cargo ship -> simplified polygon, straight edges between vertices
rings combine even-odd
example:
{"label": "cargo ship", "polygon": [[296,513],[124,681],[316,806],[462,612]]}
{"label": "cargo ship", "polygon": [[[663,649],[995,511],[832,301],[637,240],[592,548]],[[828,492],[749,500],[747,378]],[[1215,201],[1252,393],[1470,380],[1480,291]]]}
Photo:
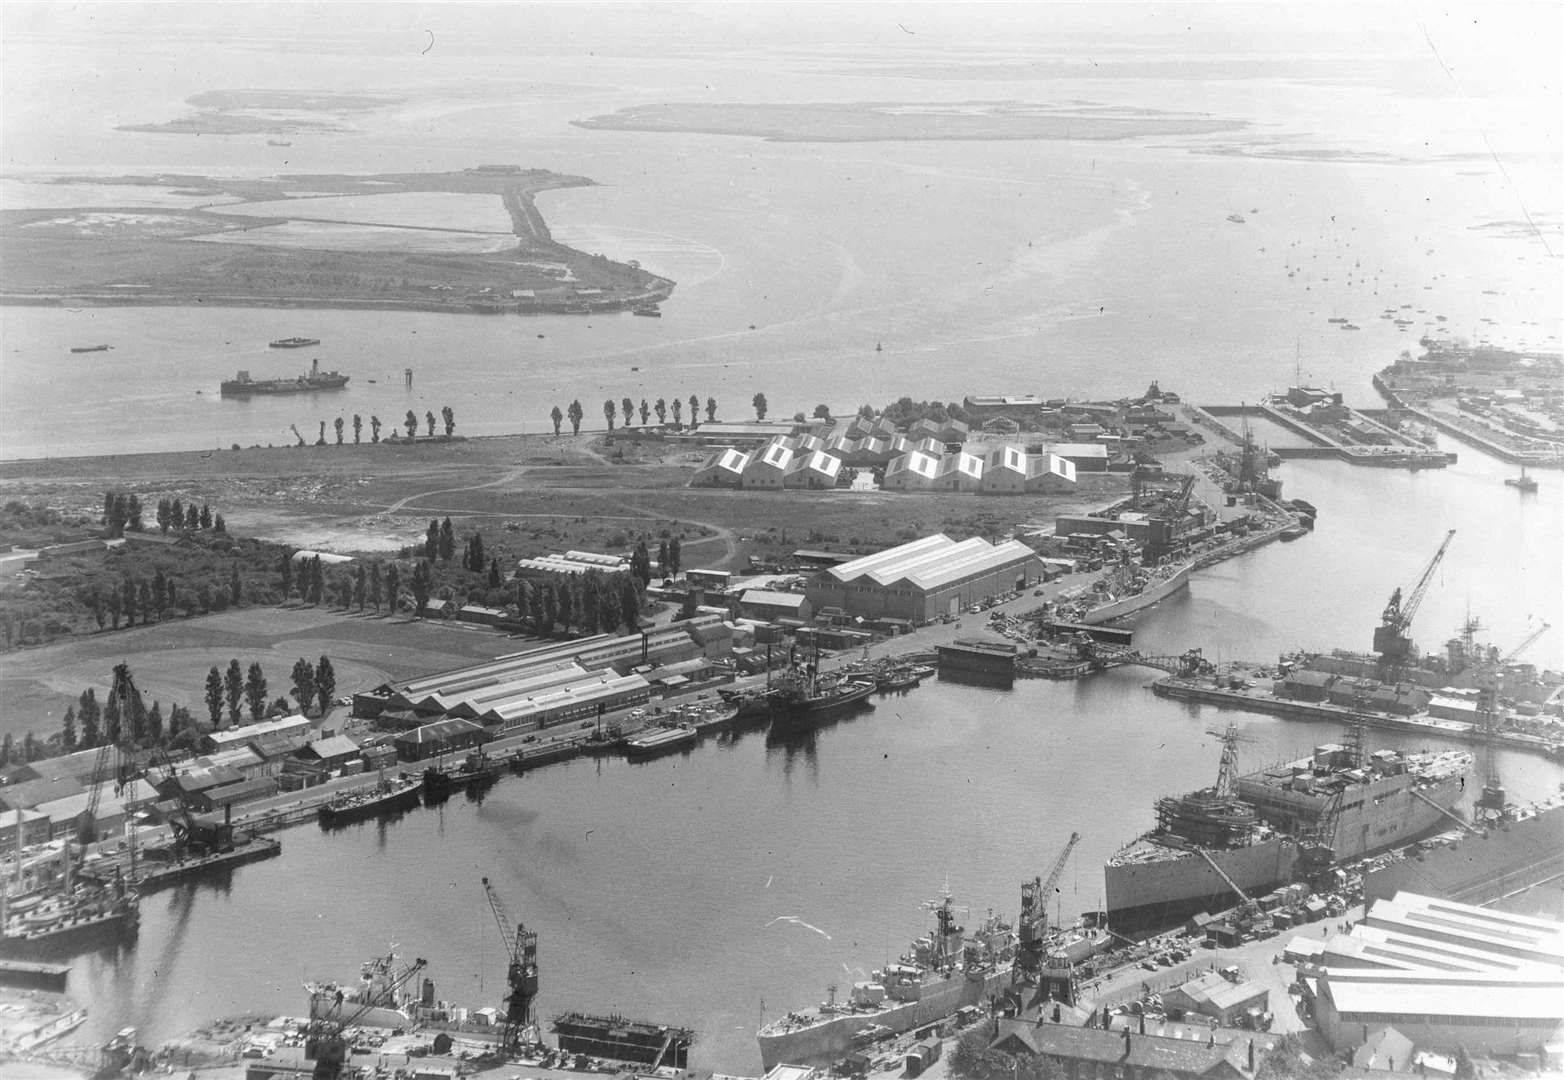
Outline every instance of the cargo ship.
{"label": "cargo ship", "polygon": [[690,1029],[628,1019],[616,1015],[600,1016],[572,1012],[555,1016],[552,1026],[560,1051],[638,1064],[654,1069],[665,1066],[681,1070],[688,1068],[688,1052],[696,1034]]}
{"label": "cargo ship", "polygon": [[1408,843],[1442,827],[1462,793],[1473,759],[1463,752],[1405,754],[1385,749],[1366,756],[1339,743],[1317,746],[1312,756],[1243,776],[1236,775],[1236,728],[1228,727],[1216,786],[1156,802],[1157,827],[1118,851],[1105,865],[1106,910],[1111,927],[1123,933],[1169,926],[1196,912],[1218,910],[1238,900],[1228,881],[1254,896],[1329,865]]}
{"label": "cargo ship", "polygon": [[676,724],[671,726],[656,727],[627,738],[623,744],[627,758],[634,760],[643,760],[692,746],[700,734],[694,725],[688,724]]}
{"label": "cargo ship", "polygon": [[323,825],[328,827],[342,825],[411,808],[418,804],[423,778],[404,774],[394,779],[381,778],[373,788],[336,794],[320,807],[319,816]]}
{"label": "cargo ship", "polygon": [[897,1034],[945,1019],[964,1007],[983,1007],[1011,986],[1018,937],[1013,926],[990,913],[977,933],[968,937],[947,894],[943,901],[926,905],[936,916],[935,928],[912,943],[911,950],[895,963],[874,971],[870,980],[855,983],[846,1002],[835,1001],[834,986],[827,1001],[817,1007],[792,1012],[760,1028],[757,1035],[764,1070],[780,1064],[807,1065],[834,1063],[872,1034]]}
{"label": "cargo ship", "polygon": [[334,370],[321,371],[318,359],[313,361],[309,372],[290,379],[253,379],[247,369],[238,371],[235,379],[222,381],[220,385],[220,397],[246,397],[256,395],[289,394],[342,389],[348,383],[349,377]]}
{"label": "cargo ship", "polygon": [[300,337],[289,337],[268,342],[270,348],[299,348],[320,345],[320,339]]}
{"label": "cargo ship", "polygon": [[877,689],[873,676],[832,673],[821,675],[818,670],[818,663],[815,659],[801,665],[796,664],[780,675],[771,688],[768,697],[774,732],[805,729],[812,724],[868,699]]}
{"label": "cargo ship", "polygon": [[1162,567],[1129,581],[1115,596],[1113,589],[1103,602],[1087,610],[1077,621],[1089,625],[1097,625],[1142,610],[1187,587],[1191,566],[1188,562],[1172,567]]}

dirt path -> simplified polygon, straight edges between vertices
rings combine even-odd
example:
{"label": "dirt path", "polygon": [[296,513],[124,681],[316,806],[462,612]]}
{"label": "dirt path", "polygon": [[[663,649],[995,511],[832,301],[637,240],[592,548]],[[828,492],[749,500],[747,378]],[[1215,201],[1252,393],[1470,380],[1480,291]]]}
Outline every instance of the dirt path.
{"label": "dirt path", "polygon": [[518,466],[494,480],[472,485],[436,489],[419,492],[406,496],[387,506],[382,513],[388,516],[401,512],[409,503],[431,496],[450,493],[474,491],[501,486],[512,483],[531,470],[530,466]]}

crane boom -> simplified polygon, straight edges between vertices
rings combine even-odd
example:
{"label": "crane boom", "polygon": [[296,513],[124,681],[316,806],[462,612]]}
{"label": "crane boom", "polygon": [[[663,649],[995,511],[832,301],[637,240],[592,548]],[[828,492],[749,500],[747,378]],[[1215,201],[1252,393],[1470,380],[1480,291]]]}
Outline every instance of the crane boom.
{"label": "crane boom", "polygon": [[342,1011],[347,999],[340,989],[323,1013],[312,994],[310,1023],[306,1038],[306,1057],[314,1060],[311,1080],[336,1080],[342,1075],[348,1054],[347,1042],[344,1033],[374,1008],[388,1003],[394,1004],[398,993],[404,985],[426,966],[426,960],[419,958],[394,977],[383,987],[378,996],[370,1000],[351,1002],[357,1007],[344,1018]]}
{"label": "crane boom", "polygon": [[1379,656],[1379,678],[1384,682],[1396,681],[1414,652],[1413,643],[1408,635],[1408,631],[1433,579],[1434,572],[1442,561],[1457,530],[1451,529],[1447,533],[1444,540],[1415,583],[1405,592],[1398,586],[1392,593],[1381,617],[1381,623],[1374,632],[1373,649]]}
{"label": "crane boom", "polygon": [[1049,895],[1054,892],[1067,862],[1070,856],[1080,839],[1080,834],[1073,831],[1063,850],[1057,859],[1043,885],[1043,895]]}
{"label": "crane boom", "polygon": [[500,1044],[501,1054],[507,1057],[518,1050],[524,1040],[537,1042],[533,1005],[539,986],[537,955],[538,934],[512,918],[497,891],[485,876],[482,884],[506,948],[507,958],[507,989]]}
{"label": "crane boom", "polygon": [[1045,879],[1039,877],[1023,882],[1020,917],[1018,923],[1020,951],[1015,970],[1015,978],[1019,979],[1026,975],[1034,975],[1042,968],[1048,936],[1047,898],[1053,894],[1070,855],[1080,839],[1079,833],[1073,832]]}

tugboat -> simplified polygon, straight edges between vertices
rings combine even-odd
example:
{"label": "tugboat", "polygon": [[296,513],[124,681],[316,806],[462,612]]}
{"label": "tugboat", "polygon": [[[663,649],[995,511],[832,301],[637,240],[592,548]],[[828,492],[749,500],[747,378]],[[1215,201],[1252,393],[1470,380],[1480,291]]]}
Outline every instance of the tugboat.
{"label": "tugboat", "polygon": [[1526,473],[1523,465],[1520,477],[1505,478],[1505,484],[1516,488],[1520,491],[1528,493],[1537,491],[1539,486],[1537,481]]}
{"label": "tugboat", "polygon": [[423,781],[422,777],[404,775],[389,780],[382,773],[378,783],[371,789],[340,793],[321,806],[319,813],[322,825],[328,828],[404,810],[417,805]]}

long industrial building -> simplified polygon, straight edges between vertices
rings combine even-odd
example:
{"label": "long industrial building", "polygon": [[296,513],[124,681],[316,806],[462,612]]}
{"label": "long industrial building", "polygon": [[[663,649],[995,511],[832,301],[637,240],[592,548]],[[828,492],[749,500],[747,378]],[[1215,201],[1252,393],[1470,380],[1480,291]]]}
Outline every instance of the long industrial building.
{"label": "long industrial building", "polygon": [[1315,985],[1315,1008],[1321,1032],[1336,1050],[1361,1046],[1379,1029],[1392,1027],[1420,1050],[1448,1054],[1462,1048],[1474,1053],[1539,1054],[1564,1037],[1564,924],[1403,892],[1391,900],[1374,900],[1363,920],[1347,932],[1317,943],[1314,958],[1300,969],[1300,975]]}
{"label": "long industrial building", "polygon": [[959,614],[965,607],[1001,593],[1021,588],[1043,579],[1043,565],[1034,551],[1015,539],[995,546],[978,536],[958,542],[941,533],[854,560],[823,571],[805,590],[815,612],[834,607],[853,617],[905,619],[921,625],[947,614]]}
{"label": "long industrial building", "polygon": [[396,685],[386,685],[354,697],[354,716],[399,716],[412,723],[441,717],[474,721],[496,733],[533,730],[645,703],[650,695],[649,669],[677,664],[697,657],[723,655],[731,649],[732,631],[717,614],[702,614],[636,635],[602,635],[556,643]]}

